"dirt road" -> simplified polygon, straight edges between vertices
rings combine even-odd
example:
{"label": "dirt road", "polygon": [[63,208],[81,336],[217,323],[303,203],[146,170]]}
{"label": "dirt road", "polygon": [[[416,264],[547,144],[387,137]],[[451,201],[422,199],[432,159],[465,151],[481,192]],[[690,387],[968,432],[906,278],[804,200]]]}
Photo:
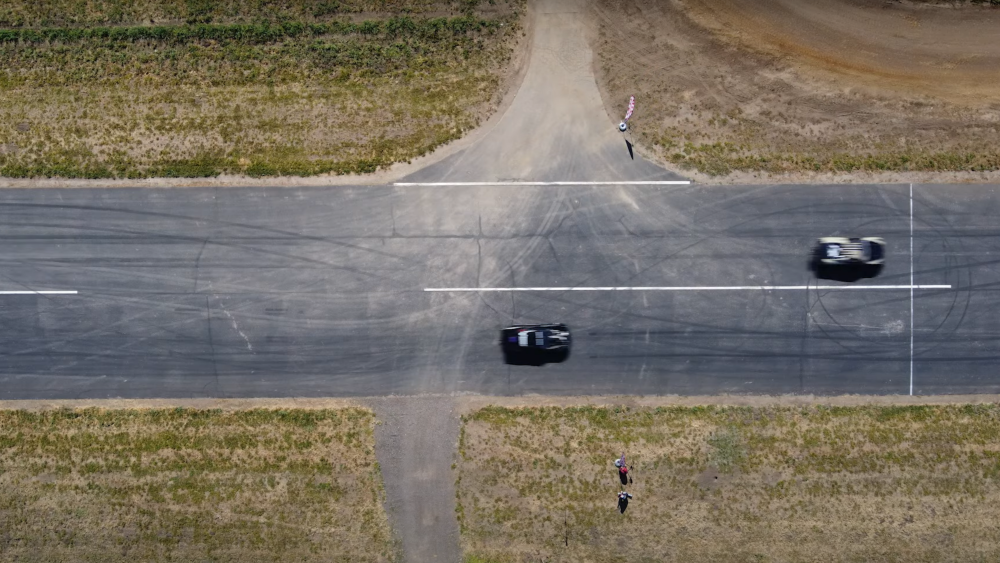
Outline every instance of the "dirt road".
{"label": "dirt road", "polygon": [[593,70],[593,56],[588,39],[588,21],[587,0],[540,0],[529,4],[529,25],[532,34],[525,76],[509,107],[496,121],[487,125],[472,145],[403,179],[409,182],[434,181],[575,181],[666,180],[679,178],[635,154],[630,155],[625,139],[616,126],[628,103],[628,95],[611,104],[614,119],[609,113],[596,86]]}

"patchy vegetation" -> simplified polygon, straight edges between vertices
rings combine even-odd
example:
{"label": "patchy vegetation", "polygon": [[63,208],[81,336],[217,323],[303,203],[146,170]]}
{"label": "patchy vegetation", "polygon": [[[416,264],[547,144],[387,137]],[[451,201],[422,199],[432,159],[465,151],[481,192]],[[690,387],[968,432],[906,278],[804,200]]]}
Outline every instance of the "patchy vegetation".
{"label": "patchy vegetation", "polygon": [[382,504],[383,488],[374,452],[374,415],[366,410],[350,408],[338,410],[254,410],[230,412],[180,409],[162,410],[116,410],[0,411],[0,561],[356,561],[379,562],[398,559]]}
{"label": "patchy vegetation", "polygon": [[245,0],[102,0],[98,2],[87,0],[6,0],[0,7],[0,27],[29,27],[131,25],[150,23],[200,23],[245,21],[249,22],[266,21],[314,21],[337,16],[364,17],[370,15],[399,14],[418,14],[443,15],[491,9],[497,1],[463,0],[281,0],[277,1]]}
{"label": "patchy vegetation", "polygon": [[817,0],[806,3],[790,0],[597,0],[594,4],[596,73],[607,107],[621,112],[629,95],[636,94],[637,106],[631,133],[656,156],[682,170],[705,175],[702,180],[720,182],[728,175],[746,182],[750,173],[808,179],[810,175],[895,172],[963,172],[979,175],[1000,170],[1000,71],[1000,43],[992,40],[1000,20],[1000,11],[979,3],[911,2],[864,3],[845,0]]}
{"label": "patchy vegetation", "polygon": [[475,127],[497,104],[514,43],[519,37],[523,0],[480,5],[476,2],[277,2],[92,2],[68,1],[35,3],[17,1],[0,7],[0,175],[12,177],[53,176],[79,178],[204,177],[233,172],[256,176],[366,173],[419,156]]}
{"label": "patchy vegetation", "polygon": [[[1000,534],[993,523],[1000,517],[1000,405],[961,406],[766,407],[576,408],[486,408],[464,417],[457,468],[458,513],[467,562],[562,561],[681,561],[721,563],[741,561],[986,561],[1000,558]],[[635,482],[627,488],[634,496],[624,516],[614,506],[620,486],[612,461],[625,449]]]}

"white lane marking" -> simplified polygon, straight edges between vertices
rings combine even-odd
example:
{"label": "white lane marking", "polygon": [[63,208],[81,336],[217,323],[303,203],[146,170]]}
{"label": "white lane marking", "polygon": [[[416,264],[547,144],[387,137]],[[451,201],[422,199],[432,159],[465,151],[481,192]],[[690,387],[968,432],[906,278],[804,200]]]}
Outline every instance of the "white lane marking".
{"label": "white lane marking", "polygon": [[76,295],[79,293],[75,290],[40,290],[36,291],[26,290],[13,290],[11,291],[0,291],[0,295]]}
{"label": "white lane marking", "polygon": [[691,181],[551,181],[547,182],[516,181],[512,182],[395,182],[392,186],[464,186],[468,187],[487,186],[579,186],[602,185],[689,185]]}
{"label": "white lane marking", "polygon": [[912,288],[914,281],[913,231],[914,227],[913,222],[913,186],[911,182],[909,187],[910,225],[910,282],[911,286],[910,295],[910,376],[909,395],[913,396],[914,362],[914,291]]}
{"label": "white lane marking", "polygon": [[805,285],[795,286],[708,286],[646,286],[624,287],[606,286],[602,287],[592,286],[558,287],[492,287],[480,288],[466,287],[444,288],[424,288],[424,292],[534,292],[557,291],[731,291],[762,290],[767,291],[800,290],[896,290],[907,289],[911,290],[950,289],[952,285],[841,285],[809,286]]}
{"label": "white lane marking", "polygon": [[889,336],[900,334],[904,331],[904,323],[901,319],[894,321],[890,321],[882,325],[847,324],[841,323],[833,323],[813,322],[812,326],[827,326],[839,328],[853,328],[860,329],[861,334],[872,333],[876,333]]}

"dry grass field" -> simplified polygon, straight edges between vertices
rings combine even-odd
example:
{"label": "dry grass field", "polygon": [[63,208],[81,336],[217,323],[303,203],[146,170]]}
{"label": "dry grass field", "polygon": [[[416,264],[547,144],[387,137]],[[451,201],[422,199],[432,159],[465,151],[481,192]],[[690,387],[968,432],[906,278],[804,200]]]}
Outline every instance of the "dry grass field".
{"label": "dry grass field", "polygon": [[[708,407],[610,408],[588,407],[485,408],[464,416],[456,474],[463,547],[468,563],[547,561],[584,562],[612,561],[741,562],[915,562],[1000,561],[1000,405],[961,406],[753,407]],[[625,449],[635,480],[627,489],[635,496],[624,516],[615,507],[620,486],[612,462]]]}
{"label": "dry grass field", "polygon": [[637,106],[632,129],[635,139],[662,160],[712,183],[752,181],[749,175],[964,172],[975,176],[1000,169],[1000,40],[996,40],[1000,17],[1000,6],[981,3],[842,0],[595,0],[594,5],[596,73],[607,107],[622,113],[629,95],[636,95]]}
{"label": "dry grass field", "polygon": [[195,410],[191,409],[0,411],[0,560],[7,562],[148,561],[327,561],[386,562],[399,559],[382,505],[383,487],[374,452],[374,414],[359,408],[330,410]]}
{"label": "dry grass field", "polygon": [[11,0],[0,4],[0,176],[90,178],[201,177],[230,174],[257,176],[365,173],[422,155],[470,130],[497,107],[505,80],[512,72],[511,55],[521,35],[525,0],[385,1],[280,0],[276,2],[166,0],[89,2],[85,0]]}

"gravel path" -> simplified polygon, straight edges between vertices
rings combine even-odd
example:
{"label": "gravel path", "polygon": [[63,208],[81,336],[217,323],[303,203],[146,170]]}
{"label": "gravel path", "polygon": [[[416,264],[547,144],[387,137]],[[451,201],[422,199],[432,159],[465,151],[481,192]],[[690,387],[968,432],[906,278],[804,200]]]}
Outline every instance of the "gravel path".
{"label": "gravel path", "polygon": [[386,508],[393,528],[401,544],[405,562],[439,562],[458,563],[461,559],[458,525],[455,514],[455,486],[452,465],[456,454],[459,431],[459,417],[454,399],[446,396],[417,396],[376,398],[365,401],[375,412],[379,424],[376,428],[376,456],[381,468],[386,490]]}

